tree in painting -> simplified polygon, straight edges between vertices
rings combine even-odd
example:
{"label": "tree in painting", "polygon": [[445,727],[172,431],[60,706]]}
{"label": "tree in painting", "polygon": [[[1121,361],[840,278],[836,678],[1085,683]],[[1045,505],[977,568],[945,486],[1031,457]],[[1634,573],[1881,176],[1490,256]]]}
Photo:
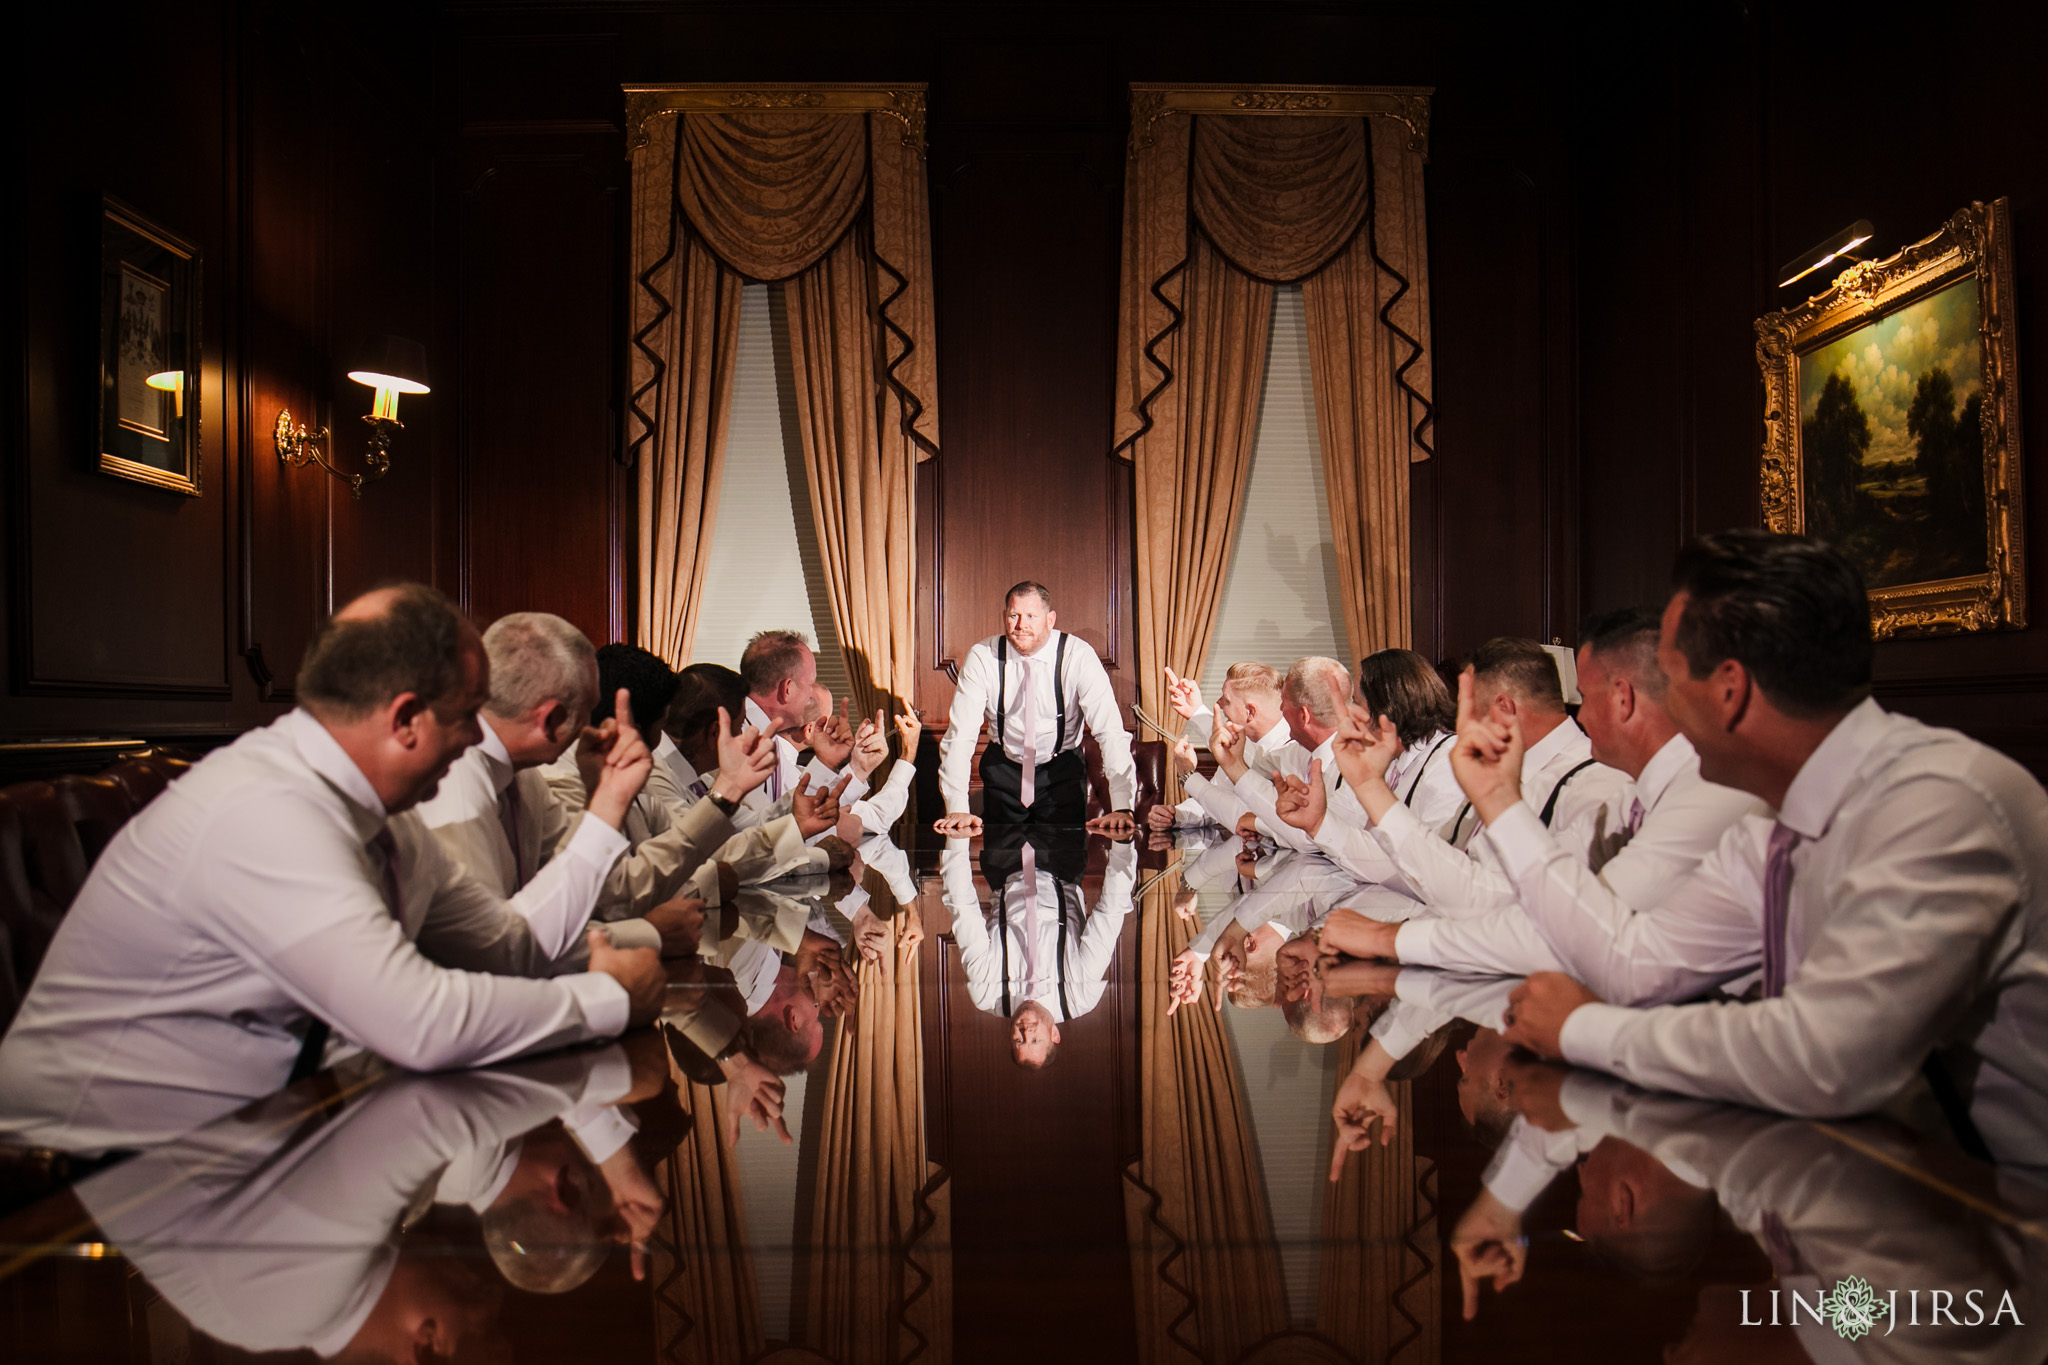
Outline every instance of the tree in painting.
{"label": "tree in painting", "polygon": [[1907,430],[1916,442],[1916,469],[1925,482],[1928,516],[1927,537],[1920,548],[1925,577],[1937,578],[1964,575],[1982,562],[1985,521],[1985,484],[1981,422],[1982,391],[1973,392],[1958,410],[1953,381],[1947,370],[1937,367],[1920,376],[1907,417]]}
{"label": "tree in painting", "polygon": [[1863,465],[1871,440],[1870,425],[1850,383],[1839,373],[1827,379],[1813,417],[1805,421],[1802,434],[1806,469],[1807,525],[1811,534],[1830,541],[1845,541],[1866,517],[1868,500],[1862,488]]}

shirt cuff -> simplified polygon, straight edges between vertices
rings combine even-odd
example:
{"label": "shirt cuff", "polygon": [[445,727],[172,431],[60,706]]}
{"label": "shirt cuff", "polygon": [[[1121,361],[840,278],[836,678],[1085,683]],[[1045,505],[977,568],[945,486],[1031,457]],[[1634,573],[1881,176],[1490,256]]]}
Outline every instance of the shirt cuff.
{"label": "shirt cuff", "polygon": [[1506,1139],[1494,1156],[1482,1178],[1482,1185],[1504,1206],[1518,1212],[1526,1210],[1560,1174],[1562,1167],[1551,1160],[1550,1144],[1543,1140],[1551,1135],[1531,1128],[1525,1118],[1517,1116]]}
{"label": "shirt cuff", "polygon": [[615,949],[625,950],[649,948],[659,951],[662,946],[661,933],[646,919],[635,918],[610,922],[600,925]]}
{"label": "shirt cuff", "polygon": [[1518,802],[1485,827],[1494,851],[1511,879],[1519,883],[1539,868],[1558,849],[1536,815],[1525,802]]}
{"label": "shirt cuff", "polygon": [[1587,1129],[1605,1134],[1614,1132],[1618,1126],[1613,1101],[1617,1092],[1615,1082],[1580,1071],[1575,1071],[1565,1075],[1559,1097],[1560,1109],[1576,1128]]}
{"label": "shirt cuff", "polygon": [[581,1105],[563,1117],[563,1125],[593,1164],[600,1164],[626,1146],[638,1130],[631,1119],[621,1108],[610,1105]]}
{"label": "shirt cuff", "polygon": [[613,1037],[624,1032],[630,1022],[631,1000],[624,986],[606,972],[582,972],[559,978],[574,996],[592,1036]]}
{"label": "shirt cuff", "polygon": [[1397,802],[1382,817],[1373,828],[1390,849],[1397,849],[1417,836],[1435,838],[1436,834],[1425,826],[1406,805]]}
{"label": "shirt cuff", "polygon": [[1369,1031],[1369,1036],[1380,1043],[1383,1050],[1395,1060],[1400,1060],[1416,1049],[1429,1036],[1431,1019],[1426,1011],[1411,1002],[1396,1001],[1396,1006],[1385,1010]]}
{"label": "shirt cuff", "polygon": [[1394,944],[1396,960],[1405,965],[1438,966],[1438,955],[1434,941],[1436,920],[1432,918],[1417,918],[1403,922],[1396,933]]}
{"label": "shirt cuff", "polygon": [[1560,1031],[1559,1046],[1564,1058],[1573,1064],[1610,1072],[1614,1070],[1613,1060],[1619,1037],[1638,1012],[1629,1008],[1601,1003],[1589,1003],[1578,1007],[1567,1018]]}
{"label": "shirt cuff", "polygon": [[579,1107],[609,1106],[621,1100],[632,1089],[633,1077],[631,1065],[622,1049],[614,1044],[594,1054],[578,1102]]}
{"label": "shirt cuff", "polygon": [[613,862],[631,846],[624,833],[594,818],[584,818],[578,822],[577,828],[565,847],[563,854],[587,859],[602,871],[609,871]]}

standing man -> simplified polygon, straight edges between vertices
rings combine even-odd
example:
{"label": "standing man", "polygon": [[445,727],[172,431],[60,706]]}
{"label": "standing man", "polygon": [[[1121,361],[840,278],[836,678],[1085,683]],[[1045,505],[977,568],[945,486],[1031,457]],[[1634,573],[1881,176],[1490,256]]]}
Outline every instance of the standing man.
{"label": "standing man", "polygon": [[1048,589],[1026,580],[1006,593],[1003,633],[973,645],[961,669],[947,731],[941,742],[940,786],[947,812],[934,828],[952,837],[979,834],[984,819],[969,812],[967,770],[983,722],[995,730],[981,760],[985,816],[990,823],[1080,824],[1085,820],[1088,776],[1081,746],[1084,728],[1096,738],[1107,776],[1113,812],[1088,823],[1089,829],[1119,837],[1134,834],[1136,781],[1130,741],[1107,674],[1092,647],[1058,629]]}

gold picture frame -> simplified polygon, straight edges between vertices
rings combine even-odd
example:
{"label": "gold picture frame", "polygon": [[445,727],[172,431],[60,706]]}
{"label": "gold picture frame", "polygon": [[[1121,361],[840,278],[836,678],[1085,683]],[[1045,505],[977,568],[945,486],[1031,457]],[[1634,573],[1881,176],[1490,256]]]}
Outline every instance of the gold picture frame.
{"label": "gold picture frame", "polygon": [[202,452],[201,435],[203,336],[201,329],[202,258],[196,245],[110,196],[102,196],[98,366],[95,397],[96,467],[102,473],[188,496],[201,495]]}
{"label": "gold picture frame", "polygon": [[1855,264],[1821,294],[1757,321],[1757,353],[1766,392],[1761,494],[1765,525],[1773,531],[1821,536],[1847,553],[1867,577],[1875,638],[2020,628],[2027,621],[2019,406],[2010,221],[2005,198],[1960,209],[1935,233],[1886,259]]}

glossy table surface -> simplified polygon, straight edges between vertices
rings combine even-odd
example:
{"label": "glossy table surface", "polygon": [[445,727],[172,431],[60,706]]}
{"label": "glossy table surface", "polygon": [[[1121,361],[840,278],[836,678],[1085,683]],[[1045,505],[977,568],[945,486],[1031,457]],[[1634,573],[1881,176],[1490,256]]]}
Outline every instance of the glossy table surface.
{"label": "glossy table surface", "polygon": [[[674,972],[669,1026],[595,1048],[457,1074],[417,1077],[357,1058],[181,1139],[99,1165],[79,1153],[77,1184],[23,1195],[0,1224],[0,1335],[7,1361],[209,1362],[345,1353],[349,1359],[577,1361],[1511,1361],[2043,1360],[2048,1342],[2048,1134],[2040,1169],[1995,1169],[1967,1158],[1945,1134],[1889,1115],[1825,1124],[1641,1091],[1511,1055],[1490,1027],[1507,984],[1367,969],[1290,1006],[1218,1004],[1213,976],[1199,1001],[1168,1013],[1168,963],[1202,925],[1246,894],[1231,848],[1119,846],[1074,830],[991,831],[988,839],[908,851],[871,840],[858,877],[765,888],[754,902],[857,941],[844,909],[866,903],[886,930],[850,974],[857,998],[824,1026],[817,1057],[778,1084],[749,1060],[754,1020],[722,1062],[701,1047],[705,1001],[738,998],[716,972]],[[1390,1090],[1399,1115],[1387,1137],[1333,1166],[1332,1103],[1364,1032],[1317,1044],[1311,1017],[1366,1020],[1409,1009],[1429,1035]],[[1011,1018],[1035,998],[1060,1032],[1050,1065],[1017,1065]]]}

